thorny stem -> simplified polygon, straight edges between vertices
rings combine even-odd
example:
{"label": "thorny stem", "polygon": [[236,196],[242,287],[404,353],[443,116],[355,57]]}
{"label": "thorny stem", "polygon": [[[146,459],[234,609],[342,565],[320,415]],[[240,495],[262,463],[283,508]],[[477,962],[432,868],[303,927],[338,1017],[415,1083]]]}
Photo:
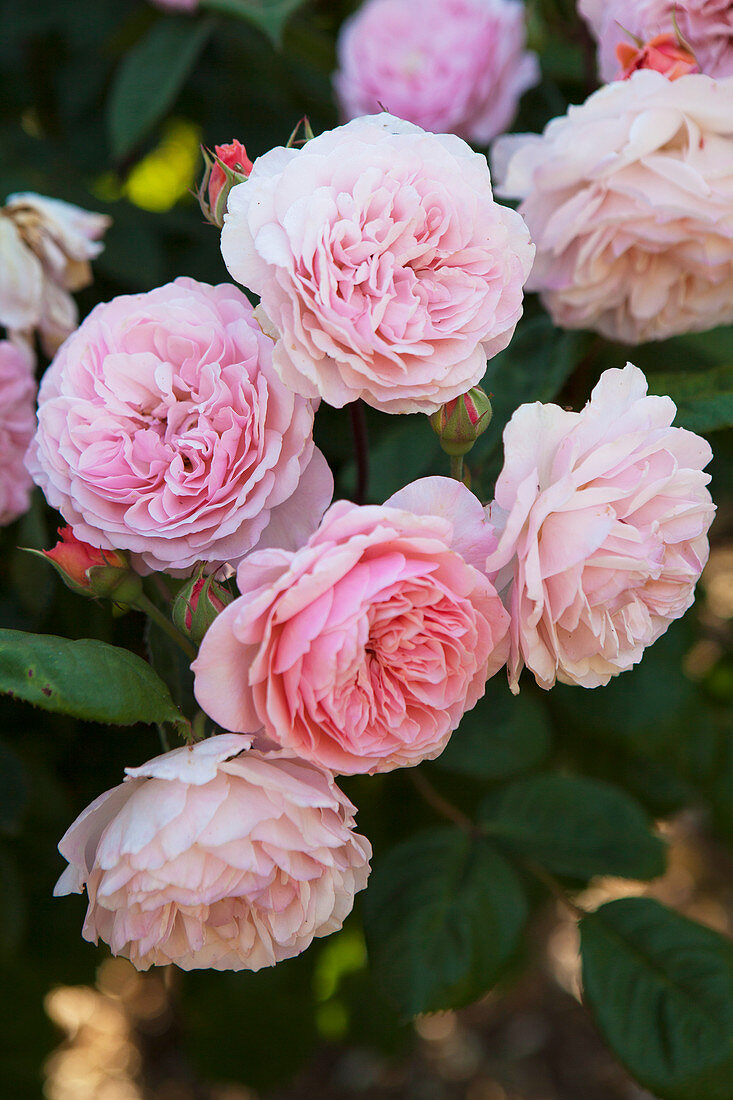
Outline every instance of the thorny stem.
{"label": "thorny stem", "polygon": [[354,443],[355,457],[357,469],[357,484],[355,496],[355,503],[359,505],[363,504],[366,498],[369,478],[369,459],[367,425],[364,407],[361,401],[357,400],[349,405],[349,412]]}
{"label": "thorny stem", "polygon": [[147,596],[141,595],[137,600],[134,606],[143,612],[173,640],[186,655],[191,660],[195,659],[197,654],[194,647],[158,609]]}
{"label": "thorny stem", "polygon": [[[439,814],[469,834],[485,836],[490,835],[490,831],[475,823],[457,807],[442,796],[419,770],[413,768],[409,773],[413,784],[426,803]],[[522,866],[547,889],[550,894],[565,905],[577,919],[581,919],[587,915],[586,911],[579,906],[570,898],[557,880],[532,859],[526,857],[521,859]]]}

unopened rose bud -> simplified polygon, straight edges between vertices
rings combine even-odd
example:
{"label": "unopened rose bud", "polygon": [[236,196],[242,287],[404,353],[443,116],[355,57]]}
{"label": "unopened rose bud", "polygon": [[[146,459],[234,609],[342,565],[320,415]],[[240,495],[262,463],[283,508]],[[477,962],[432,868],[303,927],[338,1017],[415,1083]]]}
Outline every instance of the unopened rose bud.
{"label": "unopened rose bud", "polygon": [[118,552],[96,548],[76,538],[71,527],[67,526],[58,530],[61,539],[52,550],[41,551],[39,555],[50,561],[66,585],[73,591],[89,597],[108,598],[121,605],[132,606],[143,591],[140,576],[131,569],[125,557]]}
{"label": "unopened rose bud", "polygon": [[228,144],[216,146],[213,155],[209,150],[202,148],[205,164],[205,170],[198,194],[200,207],[207,220],[218,227],[222,227],[228,195],[233,186],[246,180],[251,172],[253,166],[242,143],[236,140]]}
{"label": "unopened rose bud", "polygon": [[234,598],[225,586],[215,580],[213,574],[204,577],[200,569],[179,591],[172,605],[171,615],[174,625],[198,647],[208,628],[217,616]]}
{"label": "unopened rose bud", "polygon": [[436,412],[430,416],[430,423],[439,439],[443,450],[449,455],[456,457],[465,455],[471,449],[478,438],[489,426],[492,415],[490,400],[481,388],[475,387],[466,393],[446,403]]}
{"label": "unopened rose bud", "polygon": [[616,48],[616,56],[621,68],[614,78],[618,80],[628,79],[633,73],[641,69],[650,69],[661,73],[671,80],[675,80],[687,74],[701,72],[693,52],[680,40],[679,36],[671,33],[666,33],[655,36],[647,42],[636,45],[629,42],[620,42]]}

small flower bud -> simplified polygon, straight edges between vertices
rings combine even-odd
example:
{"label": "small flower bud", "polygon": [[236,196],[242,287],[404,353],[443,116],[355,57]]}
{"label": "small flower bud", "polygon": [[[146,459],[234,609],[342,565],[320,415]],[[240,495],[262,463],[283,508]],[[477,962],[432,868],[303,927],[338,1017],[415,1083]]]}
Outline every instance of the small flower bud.
{"label": "small flower bud", "polygon": [[204,215],[208,221],[220,228],[223,224],[224,215],[229,192],[234,185],[243,182],[248,178],[253,166],[246,152],[245,146],[236,140],[228,144],[215,147],[214,154],[202,147],[205,164],[205,172],[198,191],[199,204]]}
{"label": "small flower bud", "polygon": [[85,596],[109,598],[119,605],[133,606],[142,591],[141,577],[130,568],[125,557],[118,552],[96,548],[77,539],[71,527],[58,528],[61,540],[52,550],[40,552],[54,567],[64,582],[72,591]]}
{"label": "small flower bud", "polygon": [[671,80],[675,80],[684,75],[700,72],[699,66],[693,53],[677,34],[666,33],[655,36],[645,43],[640,41],[638,45],[627,42],[620,42],[616,48],[616,57],[621,67],[615,78],[617,80],[627,79],[635,72],[641,69],[650,69],[661,73]]}
{"label": "small flower bud", "polygon": [[179,591],[173,603],[171,613],[172,620],[177,629],[192,641],[196,646],[200,644],[208,628],[217,616],[234,598],[225,586],[215,580],[213,574],[204,576],[202,566],[198,572],[185,583]]}
{"label": "small flower bud", "polygon": [[478,438],[489,426],[492,415],[490,400],[481,388],[475,387],[466,393],[446,403],[436,412],[430,416],[431,426],[440,439],[441,447],[448,455],[456,457],[463,456],[471,449]]}

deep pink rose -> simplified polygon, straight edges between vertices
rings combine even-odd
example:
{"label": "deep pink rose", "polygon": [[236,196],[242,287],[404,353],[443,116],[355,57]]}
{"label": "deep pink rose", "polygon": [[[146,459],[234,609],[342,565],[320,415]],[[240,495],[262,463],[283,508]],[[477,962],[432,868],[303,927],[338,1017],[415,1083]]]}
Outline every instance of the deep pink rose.
{"label": "deep pink rose", "polygon": [[261,296],[262,326],[279,338],[273,354],[273,365],[287,386],[309,398],[320,396],[337,408],[360,397],[373,406],[388,412],[431,412],[477,383],[485,372],[486,360],[508,345],[522,310],[523,288],[535,253],[521,216],[494,203],[486,161],[455,135],[432,135],[387,114],[358,119],[309,141],[301,150],[276,148],[255,161],[250,178],[230,191],[221,242],[223,257],[233,277]]}
{"label": "deep pink rose", "polygon": [[633,345],[733,322],[733,79],[717,80],[696,73],[671,81],[659,72],[645,69],[599,90],[584,103],[550,122],[542,135],[508,135],[497,140],[492,153],[498,193],[523,200],[519,208],[530,229],[538,253],[527,287],[539,291],[546,307],[560,328],[590,328],[613,340]]}
{"label": "deep pink rose", "polygon": [[434,132],[452,132],[471,142],[483,145],[507,128],[515,114],[520,96],[541,79],[537,56],[526,50],[525,7],[519,0],[424,0],[417,6],[413,0],[367,0],[341,27],[337,45],[339,67],[333,81],[344,118],[351,119],[378,111],[382,104],[393,114]]}
{"label": "deep pink rose", "polygon": [[598,43],[598,61],[601,80],[608,81],[614,80],[618,67],[615,50],[618,43],[631,41],[630,35],[646,41],[656,35],[675,33],[675,20],[684,41],[690,46],[700,67],[701,72],[713,77],[733,77],[733,3],[729,0],[685,0],[684,4],[676,0],[579,0],[579,9]]}
{"label": "deep pink rose", "polygon": [[203,708],[223,728],[254,732],[263,727],[269,739],[339,773],[373,773],[416,764],[439,755],[462,716],[484,693],[485,683],[506,661],[508,617],[491,582],[460,555],[463,549],[481,567],[497,542],[478,502],[466,488],[442,477],[409,487],[384,506],[359,507],[343,501],[331,506],[318,530],[298,552],[257,551],[240,565],[236,578],[242,596],[221,613],[208,630],[194,665],[196,697]]}
{"label": "deep pink rose", "polygon": [[355,810],[326,771],[285,753],[250,750],[251,738],[227,734],[167,753],[137,768],[126,768],[127,780],[102,795],[81,814],[60,841],[59,850],[69,863],[53,891],[58,896],[87,889],[89,903],[82,935],[91,942],[106,941],[114,954],[128,957],[139,971],[173,962],[182,969],[257,970],[301,953],[314,939],[338,930],[353,905],[354,894],[366,886],[372,846],[353,830]]}
{"label": "deep pink rose", "polygon": [[647,396],[646,380],[639,369],[628,363],[624,369],[605,370],[582,413],[569,412],[551,404],[524,404],[514,414],[504,433],[505,461],[489,516],[501,534],[498,548],[488,557],[487,568],[511,610],[510,684],[515,688],[523,665],[532,670],[539,685],[549,689],[557,681],[589,687],[602,685],[640,660],[644,651],[693,603],[695,585],[708,557],[707,533],[715,511],[706,485],[710,477],[701,471],[712,457],[707,441],[671,424],[677,410],[669,397]]}
{"label": "deep pink rose", "polygon": [[29,506],[32,480],[24,464],[24,457],[36,427],[35,406],[36,388],[33,371],[33,362],[30,353],[6,340],[1,340],[0,345],[0,526],[7,525],[26,512]]}
{"label": "deep pink rose", "polygon": [[246,297],[233,285],[209,286],[187,278],[146,293],[120,297],[97,307],[66,342],[42,380],[39,401],[39,426],[29,457],[29,468],[49,501],[73,527],[78,538],[100,548],[130,550],[139,570],[187,571],[199,560],[215,564],[237,561],[263,537],[305,538],[317,525],[332,495],[332,477],[312,439],[313,406],[281,384],[271,365],[272,341],[261,333]]}

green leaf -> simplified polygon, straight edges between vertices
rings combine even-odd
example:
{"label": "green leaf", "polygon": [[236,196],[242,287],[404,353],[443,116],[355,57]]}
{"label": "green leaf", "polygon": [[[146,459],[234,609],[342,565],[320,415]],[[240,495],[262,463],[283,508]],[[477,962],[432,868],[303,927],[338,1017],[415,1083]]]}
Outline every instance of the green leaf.
{"label": "green leaf", "polygon": [[516,780],[484,800],[479,817],[491,834],[513,851],[536,861],[553,873],[583,879],[602,874],[650,880],[665,872],[665,845],[651,831],[651,821],[639,805],[621,789],[596,780],[555,774],[543,774]]}
{"label": "green leaf", "polygon": [[202,21],[184,17],[180,18],[164,17],[157,21],[124,58],[115,73],[107,109],[107,125],[113,158],[120,160],[127,156],[171,107],[203,48],[213,28],[213,20]]}
{"label": "green leaf", "polygon": [[304,0],[202,0],[201,7],[243,19],[253,24],[269,36],[275,45],[279,44],[285,23],[293,12],[304,4]]}
{"label": "green leaf", "polygon": [[443,753],[435,762],[436,766],[460,774],[486,780],[498,780],[532,769],[543,763],[549,753],[551,742],[550,726],[545,706],[526,689],[517,697],[512,695],[505,680],[496,677],[488,682],[486,694],[472,710],[465,714]]}
{"label": "green leaf", "polygon": [[71,715],[84,720],[116,725],[171,722],[178,727],[187,724],[174,703],[166,686],[144,660],[126,650],[100,641],[84,639],[76,641],[49,635],[38,635],[3,628],[0,632],[0,692],[50,711]]}
{"label": "green leaf", "polygon": [[733,944],[711,930],[693,922],[647,898],[628,898],[610,902],[583,919],[580,924],[585,998],[607,1043],[639,1082],[663,1100],[730,1100],[733,1095]]}
{"label": "green leaf", "polygon": [[364,901],[365,930],[372,968],[385,991],[406,1015],[456,1007],[473,1001],[493,985],[513,954],[526,917],[526,902],[520,882],[508,862],[482,837],[473,838],[456,829],[444,827],[419,833],[390,852],[374,869]]}
{"label": "green leaf", "polygon": [[695,432],[707,432],[733,426],[733,363],[709,368],[686,371],[653,373],[648,376],[650,392],[670,396],[677,406],[676,424]]}

